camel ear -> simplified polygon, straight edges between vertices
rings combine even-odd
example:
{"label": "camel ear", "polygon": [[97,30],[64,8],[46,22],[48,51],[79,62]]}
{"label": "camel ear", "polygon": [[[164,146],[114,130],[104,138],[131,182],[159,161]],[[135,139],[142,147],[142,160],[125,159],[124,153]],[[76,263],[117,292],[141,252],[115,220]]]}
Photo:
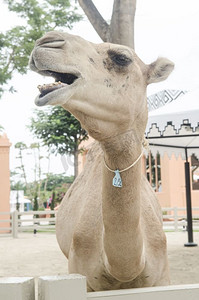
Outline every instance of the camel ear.
{"label": "camel ear", "polygon": [[174,68],[174,63],[169,60],[165,58],[158,58],[157,60],[149,65],[148,64],[147,75],[147,84],[149,84],[159,82],[164,80],[167,79],[167,78],[173,70]]}

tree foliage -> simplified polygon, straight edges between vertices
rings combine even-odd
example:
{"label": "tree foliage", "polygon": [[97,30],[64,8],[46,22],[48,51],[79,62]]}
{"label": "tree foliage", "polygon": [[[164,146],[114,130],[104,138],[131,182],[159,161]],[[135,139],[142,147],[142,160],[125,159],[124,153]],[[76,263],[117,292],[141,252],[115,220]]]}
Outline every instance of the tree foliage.
{"label": "tree foliage", "polygon": [[[66,176],[62,174],[54,174],[50,173],[48,176],[48,180],[46,190],[50,192],[52,192],[55,188],[57,189],[61,188],[64,184],[69,184],[69,185],[73,182],[74,178],[73,176]],[[41,183],[41,190],[44,190],[45,183],[45,179],[43,179]]]}
{"label": "tree foliage", "polygon": [[88,136],[85,130],[81,128],[79,121],[72,115],[61,107],[55,107],[51,108],[47,108],[46,110],[35,110],[35,117],[31,118],[31,124],[29,128],[38,139],[42,140],[43,144],[44,145],[49,147],[52,153],[58,154],[66,154],[66,153],[74,155],[77,150],[79,145],[83,140],[87,139]]}
{"label": "tree foliage", "polygon": [[85,130],[81,128],[79,121],[72,115],[61,107],[57,106],[59,107],[48,108],[45,110],[35,110],[35,116],[31,120],[31,124],[29,127],[31,131],[38,139],[42,140],[43,144],[44,145],[49,147],[49,149],[52,153],[64,155],[65,154],[73,155],[75,160],[74,164],[75,172],[75,177],[78,171],[77,160],[77,156],[80,150],[79,147],[80,143],[88,138],[88,134]]}
{"label": "tree foliage", "polygon": [[[17,15],[23,19],[23,25],[17,26],[5,32],[0,32],[0,97],[5,89],[5,86],[13,76],[14,71],[24,75],[27,71],[28,62],[30,54],[34,46],[35,41],[42,36],[45,32],[57,29],[66,28],[72,29],[72,23],[79,21],[82,17],[77,13],[77,9],[74,1],[64,0],[41,0],[43,1],[35,0],[3,0],[7,4],[9,10],[16,13]],[[16,91],[12,86],[8,89],[12,92]]]}

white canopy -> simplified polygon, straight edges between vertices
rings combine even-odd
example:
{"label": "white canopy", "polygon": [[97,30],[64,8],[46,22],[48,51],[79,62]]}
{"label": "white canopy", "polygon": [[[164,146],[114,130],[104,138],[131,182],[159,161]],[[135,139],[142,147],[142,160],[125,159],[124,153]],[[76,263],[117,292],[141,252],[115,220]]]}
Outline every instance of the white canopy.
{"label": "white canopy", "polygon": [[149,112],[149,116],[146,131],[146,136],[149,140],[150,146],[152,153],[158,152],[163,155],[166,151],[169,156],[174,153],[177,157],[180,153],[184,159],[187,153],[188,157],[189,156],[194,153],[199,159],[199,89],[193,91],[179,97],[174,101],[153,111]]}

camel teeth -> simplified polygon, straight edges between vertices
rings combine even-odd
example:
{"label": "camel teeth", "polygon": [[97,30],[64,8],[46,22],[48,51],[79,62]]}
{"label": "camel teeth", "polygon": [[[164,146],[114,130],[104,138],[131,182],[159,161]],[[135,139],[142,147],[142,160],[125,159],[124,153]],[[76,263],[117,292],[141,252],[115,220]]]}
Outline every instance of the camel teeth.
{"label": "camel teeth", "polygon": [[47,84],[39,85],[36,87],[41,91],[47,89],[52,88],[56,86],[58,86],[64,84],[60,81],[56,82]]}

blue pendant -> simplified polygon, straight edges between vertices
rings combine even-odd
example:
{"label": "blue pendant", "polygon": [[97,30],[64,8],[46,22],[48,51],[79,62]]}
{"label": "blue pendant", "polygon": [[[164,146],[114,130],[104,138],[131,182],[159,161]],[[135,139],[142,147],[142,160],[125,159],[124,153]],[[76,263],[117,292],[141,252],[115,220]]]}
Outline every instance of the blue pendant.
{"label": "blue pendant", "polygon": [[115,170],[114,173],[115,171],[115,176],[114,176],[112,184],[114,187],[118,187],[121,188],[122,186],[122,180],[120,175],[119,170]]}

